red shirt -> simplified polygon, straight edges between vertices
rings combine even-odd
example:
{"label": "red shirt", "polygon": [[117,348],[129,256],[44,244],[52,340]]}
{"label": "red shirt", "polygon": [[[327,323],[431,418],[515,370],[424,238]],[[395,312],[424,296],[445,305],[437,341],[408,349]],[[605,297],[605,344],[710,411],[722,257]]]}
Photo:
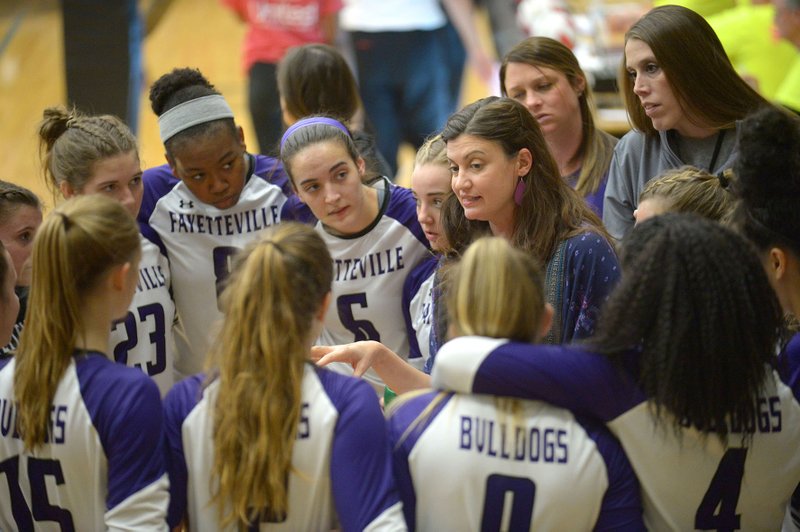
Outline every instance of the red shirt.
{"label": "red shirt", "polygon": [[290,47],[323,41],[321,21],[325,16],[337,13],[342,7],[342,0],[222,0],[223,4],[237,12],[242,19],[246,20],[248,28],[243,47],[243,64],[247,72],[254,62],[278,63]]}

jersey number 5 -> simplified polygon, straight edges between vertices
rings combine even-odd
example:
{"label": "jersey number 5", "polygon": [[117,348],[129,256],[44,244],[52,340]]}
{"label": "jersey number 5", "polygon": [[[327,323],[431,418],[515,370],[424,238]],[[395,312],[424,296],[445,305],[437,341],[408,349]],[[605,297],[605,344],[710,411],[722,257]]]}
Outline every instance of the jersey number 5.
{"label": "jersey number 5", "polygon": [[34,530],[33,521],[51,521],[59,523],[62,531],[75,531],[72,514],[68,510],[49,504],[45,476],[53,477],[55,484],[60,485],[64,484],[64,478],[60,463],[56,460],[28,457],[28,476],[31,493],[31,510],[27,505],[22,491],[19,485],[19,463],[20,457],[16,455],[0,463],[0,473],[6,475],[10,495],[12,516],[17,525],[19,530]]}
{"label": "jersey number 5", "polygon": [[367,320],[356,320],[353,313],[353,305],[358,305],[362,308],[367,309],[367,300],[366,293],[362,293],[348,294],[340,296],[336,300],[337,309],[341,323],[350,331],[354,333],[355,337],[355,341],[362,341],[369,340],[380,341],[380,335],[374,326],[373,323]]}

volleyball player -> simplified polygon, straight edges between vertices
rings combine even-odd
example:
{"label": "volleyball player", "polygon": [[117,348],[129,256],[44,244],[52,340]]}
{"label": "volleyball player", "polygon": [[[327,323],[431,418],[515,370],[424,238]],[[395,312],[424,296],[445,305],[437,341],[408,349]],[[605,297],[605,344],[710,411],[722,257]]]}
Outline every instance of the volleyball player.
{"label": "volleyball player", "polygon": [[42,206],[38,197],[31,191],[24,187],[8,182],[0,180],[0,241],[5,245],[12,260],[12,264],[16,274],[16,283],[14,290],[19,300],[19,311],[15,317],[16,321],[11,339],[4,347],[0,346],[0,358],[10,356],[17,346],[23,325],[31,274],[30,257],[34,236],[42,220]]}
{"label": "volleyball player", "polygon": [[[427,140],[416,154],[414,169],[411,176],[412,193],[416,201],[417,218],[432,249],[437,254],[445,251],[449,245],[439,222],[443,203],[447,197],[451,195],[449,163],[446,156],[446,145],[438,135]],[[414,268],[406,280],[403,292],[403,309],[410,345],[409,359],[422,357],[427,368],[430,349],[432,298],[434,279],[440,260],[439,255],[431,255]]]}
{"label": "volleyball player", "polygon": [[[329,346],[364,340],[373,340],[406,358],[409,352],[409,345],[402,312],[402,289],[409,272],[429,254],[428,243],[417,219],[415,200],[409,190],[393,185],[383,177],[369,184],[362,183],[365,165],[356,148],[348,129],[338,121],[324,117],[309,117],[297,122],[286,131],[281,142],[281,158],[301,201],[306,203],[318,220],[316,228],[328,246],[334,261],[333,302],[325,317],[325,325],[318,343]],[[364,375],[378,390],[383,391],[383,382],[372,370]],[[419,369],[425,361],[420,357],[408,361]]]}
{"label": "volleyball player", "polygon": [[324,366],[334,362],[343,362],[353,366],[355,376],[361,376],[371,367],[392,391],[398,393],[430,386],[430,370],[433,360],[429,355],[433,321],[433,293],[436,276],[445,259],[445,254],[456,253],[452,248],[457,242],[451,244],[440,222],[445,201],[451,196],[449,162],[446,156],[446,146],[438,135],[427,140],[417,153],[411,178],[413,195],[416,201],[417,219],[435,254],[425,257],[409,274],[404,284],[402,306],[410,348],[408,359],[424,361],[424,368],[417,365],[409,366],[404,358],[381,343],[372,341],[357,342],[335,346],[320,346],[314,348],[313,355],[319,365]]}
{"label": "volleyball player", "polygon": [[633,214],[637,224],[651,217],[668,212],[680,212],[695,213],[712,220],[724,222],[730,218],[735,204],[734,188],[731,184],[732,177],[724,174],[712,175],[705,171],[692,166],[683,166],[667,170],[647,183],[639,196],[638,205]]}
{"label": "volleyball player", "polygon": [[[406,519],[412,530],[643,530],[641,502],[636,477],[619,443],[599,424],[586,422],[568,411],[539,402],[463,394],[425,393],[400,397],[390,411],[390,437],[394,451],[394,468],[401,492]],[[531,255],[515,248],[499,236],[476,240],[449,274],[448,308],[450,328],[454,335],[481,335],[487,338],[470,338],[461,345],[461,355],[470,359],[487,346],[510,340],[521,342],[539,341],[552,324],[553,308],[545,302],[542,272]]]}
{"label": "volleyball player", "polygon": [[242,129],[235,123],[232,111],[224,98],[199,71],[182,67],[164,75],[153,84],[150,90],[152,109],[159,117],[159,128],[168,164],[146,170],[144,174],[144,200],[139,216],[145,234],[159,244],[170,260],[174,296],[183,334],[177,335],[176,371],[181,376],[199,372],[216,322],[221,316],[218,305],[218,298],[229,271],[232,256],[266,229],[288,218],[303,217],[292,208],[298,205],[280,163],[271,157],[251,155],[247,152]]}
{"label": "volleyball player", "polygon": [[583,347],[533,345],[511,342],[480,342],[474,338],[457,338],[439,351],[432,377],[433,385],[446,389],[540,399],[603,420],[622,443],[642,486],[645,523],[650,530],[779,530],[789,498],[800,479],[800,452],[796,444],[800,435],[800,388],[774,369],[781,312],[758,257],[742,237],[712,221],[692,215],[670,213],[647,220],[629,234],[622,253],[624,276],[604,308],[597,334]]}
{"label": "volleyball player", "polygon": [[139,280],[140,235],[134,219],[118,202],[99,196],[74,198],[55,210],[43,223],[34,242],[32,282],[26,323],[17,352],[0,371],[0,528],[4,530],[31,530],[60,525],[61,530],[166,530],[168,491],[162,444],[163,420],[158,386],[142,372],[111,361],[107,350],[112,322],[126,315]]}
{"label": "volleyball player", "polygon": [[224,324],[213,349],[209,376],[195,376],[178,383],[164,401],[170,462],[171,503],[168,522],[174,527],[185,518],[193,530],[279,529],[284,530],[406,530],[395,486],[384,420],[374,394],[366,383],[312,366],[308,361],[309,349],[322,328],[327,307],[331,305],[332,259],[322,238],[311,226],[284,224],[270,230],[238,257],[223,298]]}
{"label": "volleyball player", "polygon": [[[90,116],[58,107],[52,107],[44,110],[39,132],[46,178],[51,186],[66,198],[89,194],[102,194],[119,202],[134,218],[138,214],[142,201],[142,172],[135,136],[121,120],[110,115]],[[116,361],[139,369],[155,379],[162,394],[166,394],[174,382],[174,346],[173,325],[175,318],[175,306],[170,293],[171,282],[169,261],[156,244],[142,234],[141,239],[141,258],[137,275],[137,286],[129,312],[119,321],[115,322],[111,334],[110,353]]]}
{"label": "volleyball player", "polygon": [[[794,318],[794,326],[790,336],[780,355],[779,369],[786,373],[785,379],[793,386],[800,378],[800,334],[797,330],[797,317],[800,313],[800,212],[797,207],[800,196],[800,155],[797,148],[800,143],[800,120],[780,109],[768,107],[747,117],[740,125],[738,142],[741,155],[733,167],[738,178],[737,189],[741,198],[733,215],[735,226],[755,245],[770,282],[786,315]],[[800,488],[792,496],[791,515],[794,530],[800,530]],[[786,523],[783,530],[791,530]]]}

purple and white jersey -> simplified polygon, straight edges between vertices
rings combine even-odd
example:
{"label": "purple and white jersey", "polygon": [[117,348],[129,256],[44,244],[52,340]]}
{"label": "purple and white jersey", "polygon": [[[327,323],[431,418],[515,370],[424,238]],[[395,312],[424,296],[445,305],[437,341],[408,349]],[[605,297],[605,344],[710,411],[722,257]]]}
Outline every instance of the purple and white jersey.
{"label": "purple and white jersey", "polygon": [[127,316],[113,326],[110,337],[109,351],[117,362],[140,369],[157,383],[163,397],[175,382],[174,375],[175,352],[173,329],[175,318],[175,307],[171,294],[171,285],[169,261],[156,245],[142,236],[141,241],[141,256],[137,286]]}
{"label": "purple and white jersey", "polygon": [[[779,362],[778,367],[784,381],[788,382],[792,385],[800,380],[800,333],[793,336],[779,355]],[[791,498],[791,503],[787,511],[783,529],[785,531],[800,531],[800,486],[799,484]]]}
{"label": "purple and white jersey", "polygon": [[601,424],[579,420],[568,411],[541,402],[486,396],[429,392],[398,403],[389,420],[390,441],[394,450],[394,467],[409,528],[423,530],[643,530],[641,499],[636,477],[620,445]]}
{"label": "purple and white jersey", "polygon": [[[379,214],[376,221],[359,234],[344,237],[331,235],[319,221],[315,227],[326,243],[333,259],[334,275],[332,290],[333,299],[324,320],[324,329],[317,341],[318,345],[336,345],[365,340],[377,340],[402,357],[408,359],[409,343],[403,315],[402,299],[405,280],[415,266],[429,254],[429,244],[416,218],[416,203],[410,190],[391,184],[385,177],[374,184],[382,198]],[[385,384],[371,368],[364,376],[381,394]],[[352,374],[351,366],[335,363],[328,366],[336,371]],[[420,358],[409,361],[420,370],[424,361]]]}
{"label": "purple and white jersey", "polygon": [[435,274],[440,259],[435,256],[430,256],[413,269],[406,279],[403,289],[402,307],[410,346],[408,358],[410,363],[419,369],[426,367],[430,352],[430,335],[432,320],[431,314],[433,307],[433,289]]}
{"label": "purple and white jersey", "polygon": [[250,162],[247,180],[236,205],[222,210],[199,201],[179,179],[175,178],[168,166],[164,165],[146,170],[143,175],[144,197],[139,216],[140,225],[145,236],[157,244],[169,259],[174,298],[183,334],[176,335],[177,347],[175,366],[178,377],[194,374],[202,370],[204,360],[221,314],[218,307],[218,297],[231,268],[233,255],[258,237],[262,232],[283,220],[296,219],[307,221],[307,210],[291,192],[291,186],[279,162],[267,156],[248,156]]}
{"label": "purple and white jersey", "polygon": [[100,353],[76,353],[59,382],[51,407],[47,443],[27,452],[16,431],[16,411],[13,386],[15,360],[9,361],[0,371],[0,530],[167,530],[168,484],[162,447],[163,421],[159,391],[154,382],[139,371],[113,362]]}
{"label": "purple and white jersey", "polygon": [[[450,390],[500,394],[529,399],[542,399],[580,414],[590,415],[603,421],[622,443],[642,486],[645,523],[650,530],[780,530],[790,496],[800,480],[800,409],[798,383],[781,376],[777,371],[771,372],[759,404],[757,420],[730,419],[727,445],[713,434],[705,435],[689,425],[676,434],[669,419],[656,424],[650,402],[635,382],[635,354],[631,356],[630,367],[623,371],[604,357],[575,347],[534,345],[465,337],[448,342],[438,354],[432,377],[434,386]],[[751,441],[743,441],[745,427],[754,429]]]}
{"label": "purple and white jersey", "polygon": [[[340,527],[344,530],[407,530],[391,469],[391,459],[383,416],[374,393],[368,384],[307,364],[301,386],[302,402],[297,436],[292,455],[292,468],[288,482],[288,514],[284,522],[260,523],[259,530],[330,530]],[[218,531],[217,506],[208,504],[212,495],[210,491],[211,467],[214,458],[213,435],[213,409],[218,390],[218,380],[203,388],[203,375],[196,375],[177,384],[165,399],[164,408],[168,450],[171,500],[168,519],[170,526],[176,526],[185,515],[195,531]]]}

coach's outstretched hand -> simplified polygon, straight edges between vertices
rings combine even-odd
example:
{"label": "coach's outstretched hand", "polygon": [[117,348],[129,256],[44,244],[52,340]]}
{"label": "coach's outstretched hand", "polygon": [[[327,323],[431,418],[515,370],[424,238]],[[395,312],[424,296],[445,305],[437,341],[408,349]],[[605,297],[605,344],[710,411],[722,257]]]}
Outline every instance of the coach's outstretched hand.
{"label": "coach's outstretched hand", "polygon": [[430,387],[430,376],[410,365],[402,358],[382,344],[375,341],[361,341],[348,344],[333,346],[313,346],[309,357],[320,366],[325,366],[334,362],[349,364],[353,368],[354,376],[361,377],[371,367],[388,386],[398,394],[417,389]]}
{"label": "coach's outstretched hand", "polygon": [[318,366],[325,366],[333,362],[339,362],[348,364],[354,369],[354,376],[361,377],[374,364],[376,357],[396,355],[382,344],[375,341],[361,341],[348,344],[333,346],[312,346],[311,359],[316,362]]}

